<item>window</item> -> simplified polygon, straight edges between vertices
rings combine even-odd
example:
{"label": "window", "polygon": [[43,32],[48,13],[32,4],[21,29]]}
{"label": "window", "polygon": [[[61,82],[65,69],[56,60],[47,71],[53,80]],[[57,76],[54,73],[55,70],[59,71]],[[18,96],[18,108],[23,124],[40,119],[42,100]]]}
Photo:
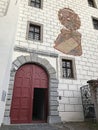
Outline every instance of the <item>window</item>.
{"label": "window", "polygon": [[89,7],[90,6],[96,8],[96,5],[94,0],[88,0]]}
{"label": "window", "polygon": [[98,19],[94,18],[92,18],[93,22],[94,29],[98,30]]}
{"label": "window", "polygon": [[29,27],[28,32],[28,39],[31,40],[42,41],[42,26],[40,25],[35,24],[31,23],[29,23],[29,25],[28,29]]}
{"label": "window", "polygon": [[73,69],[72,60],[64,59],[62,59],[62,77],[65,78],[74,78],[73,71]]}
{"label": "window", "polygon": [[41,5],[42,1],[41,3],[42,0],[30,0],[30,6],[38,8],[41,8],[42,3]]}

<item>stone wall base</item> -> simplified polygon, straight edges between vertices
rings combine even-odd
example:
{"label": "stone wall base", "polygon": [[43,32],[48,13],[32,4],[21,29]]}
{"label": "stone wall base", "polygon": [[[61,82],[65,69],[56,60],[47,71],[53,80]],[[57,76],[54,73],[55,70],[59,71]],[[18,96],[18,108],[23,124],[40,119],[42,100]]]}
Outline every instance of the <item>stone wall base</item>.
{"label": "stone wall base", "polygon": [[48,116],[48,123],[50,124],[57,123],[61,122],[61,118],[58,116]]}
{"label": "stone wall base", "polygon": [[[46,122],[50,124],[57,123],[61,122],[61,118],[58,116],[48,116],[48,122]],[[11,124],[10,121],[10,117],[4,117],[3,122],[4,125],[10,125]]]}
{"label": "stone wall base", "polygon": [[4,125],[10,125],[10,117],[4,117],[3,122]]}

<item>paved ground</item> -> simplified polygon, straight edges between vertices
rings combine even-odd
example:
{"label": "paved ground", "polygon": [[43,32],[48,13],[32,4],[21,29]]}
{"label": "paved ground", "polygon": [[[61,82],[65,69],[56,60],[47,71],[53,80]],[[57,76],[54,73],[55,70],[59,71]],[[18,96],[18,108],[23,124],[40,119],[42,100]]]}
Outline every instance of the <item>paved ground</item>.
{"label": "paved ground", "polygon": [[67,122],[65,123],[53,124],[51,125],[43,123],[45,124],[33,124],[27,125],[29,124],[25,125],[17,125],[3,126],[0,128],[0,130],[98,130],[98,124],[97,124],[90,122],[86,122],[74,123],[70,123],[72,122],[68,123]]}
{"label": "paved ground", "polygon": [[57,127],[62,130],[98,130],[98,124],[97,124],[93,122],[83,122],[77,123],[79,122],[73,123],[69,122],[68,124],[67,122],[65,123],[55,124],[55,127]]}
{"label": "paved ground", "polygon": [[[56,125],[42,124],[33,124],[29,125],[17,125],[3,126],[1,127],[0,130],[62,130]],[[66,130],[71,130],[69,129],[63,129]]]}

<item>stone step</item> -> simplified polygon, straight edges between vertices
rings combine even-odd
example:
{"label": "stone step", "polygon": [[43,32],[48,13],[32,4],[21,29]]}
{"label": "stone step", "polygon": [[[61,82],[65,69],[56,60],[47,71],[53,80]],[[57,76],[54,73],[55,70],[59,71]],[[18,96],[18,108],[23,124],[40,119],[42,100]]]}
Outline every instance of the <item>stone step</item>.
{"label": "stone step", "polygon": [[4,125],[0,127],[0,130],[60,130],[58,128],[52,125],[46,123],[43,123],[39,124],[27,124],[23,125],[25,124],[21,125],[23,124],[19,125],[21,124],[13,125]]}

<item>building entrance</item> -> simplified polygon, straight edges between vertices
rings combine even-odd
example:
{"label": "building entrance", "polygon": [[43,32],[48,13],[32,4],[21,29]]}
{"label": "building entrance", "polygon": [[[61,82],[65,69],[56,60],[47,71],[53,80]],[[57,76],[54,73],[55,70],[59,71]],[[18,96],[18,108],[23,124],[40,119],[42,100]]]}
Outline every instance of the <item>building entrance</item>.
{"label": "building entrance", "polygon": [[11,108],[10,117],[11,115],[11,122],[12,124],[23,123],[42,122],[47,122],[48,110],[48,76],[45,70],[41,67],[37,65],[33,64],[26,64],[19,68],[17,72],[16,72],[14,85],[12,101]]}

